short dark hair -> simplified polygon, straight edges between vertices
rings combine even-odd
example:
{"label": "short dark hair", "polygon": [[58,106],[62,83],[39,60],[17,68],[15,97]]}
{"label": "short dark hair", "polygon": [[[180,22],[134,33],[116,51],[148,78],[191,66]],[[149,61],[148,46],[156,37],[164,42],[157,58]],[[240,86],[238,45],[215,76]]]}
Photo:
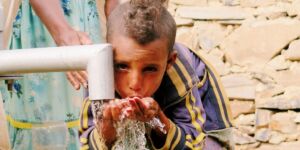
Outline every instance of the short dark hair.
{"label": "short dark hair", "polygon": [[132,0],[129,2],[127,2],[116,7],[112,12],[108,18],[107,27],[107,40],[110,41],[112,35],[116,33],[125,35],[135,40],[140,44],[143,45],[150,43],[157,39],[161,38],[165,38],[167,41],[169,51],[172,51],[175,42],[176,32],[176,24],[172,16],[162,4],[161,0]]}

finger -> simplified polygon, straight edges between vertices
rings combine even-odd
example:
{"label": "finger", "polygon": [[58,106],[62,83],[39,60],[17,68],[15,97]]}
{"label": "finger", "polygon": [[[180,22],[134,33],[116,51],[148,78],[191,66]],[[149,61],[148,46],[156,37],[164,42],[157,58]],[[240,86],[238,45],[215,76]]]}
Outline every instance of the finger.
{"label": "finger", "polygon": [[88,75],[86,71],[78,71],[79,74],[85,81],[83,84],[84,87],[87,88],[88,88]]}
{"label": "finger", "polygon": [[79,31],[78,30],[77,34],[79,38],[82,45],[87,45],[92,44],[92,42],[89,37],[87,33]]}
{"label": "finger", "polygon": [[121,108],[119,107],[117,107],[119,106],[115,104],[111,104],[112,119],[115,121],[119,121],[121,116],[120,117],[121,112]]}
{"label": "finger", "polygon": [[81,83],[79,84],[82,84],[86,89],[87,87],[87,82],[84,77],[82,77],[78,71],[74,71],[72,72],[71,72],[74,77],[75,78],[77,78],[75,79]]}
{"label": "finger", "polygon": [[87,71],[78,71],[78,72],[87,82],[88,78],[88,74]]}
{"label": "finger", "polygon": [[66,72],[66,75],[68,80],[75,89],[78,90],[80,89],[80,84],[73,76],[71,72]]}
{"label": "finger", "polygon": [[144,121],[144,115],[142,111],[141,111],[139,107],[135,101],[136,100],[130,99],[129,101],[133,110],[133,114],[134,113],[137,120]]}

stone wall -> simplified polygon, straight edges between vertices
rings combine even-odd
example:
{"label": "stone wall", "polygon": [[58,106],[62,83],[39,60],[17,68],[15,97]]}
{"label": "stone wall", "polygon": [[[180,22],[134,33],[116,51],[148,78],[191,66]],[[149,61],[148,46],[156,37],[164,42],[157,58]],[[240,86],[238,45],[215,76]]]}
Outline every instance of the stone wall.
{"label": "stone wall", "polygon": [[300,41],[300,0],[170,0],[168,7],[169,10],[175,18],[178,27],[177,34],[177,40],[196,50],[200,51],[215,67],[221,76],[226,91],[230,99],[230,104],[232,108],[232,115],[234,119],[234,137],[236,149],[257,149],[261,150],[268,149],[299,149],[300,145]]}

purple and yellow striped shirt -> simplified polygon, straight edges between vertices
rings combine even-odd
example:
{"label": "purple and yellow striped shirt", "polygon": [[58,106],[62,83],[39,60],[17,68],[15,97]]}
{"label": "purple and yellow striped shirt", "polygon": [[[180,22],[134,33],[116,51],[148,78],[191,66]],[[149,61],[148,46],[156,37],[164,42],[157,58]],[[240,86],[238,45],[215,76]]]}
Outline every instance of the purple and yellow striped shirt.
{"label": "purple and yellow striped shirt", "polygon": [[[224,133],[221,133],[232,127],[230,110],[228,105],[229,101],[220,82],[216,73],[211,65],[195,51],[193,51],[180,44],[175,44],[174,49],[177,53],[177,59],[174,65],[169,69],[164,77],[160,87],[154,95],[154,99],[158,102],[165,115],[171,120],[171,128],[167,134],[167,138],[163,147],[158,149],[174,149],[178,150],[187,149],[202,149],[206,137],[210,135],[215,138],[218,138],[218,131],[222,134],[222,141],[218,142],[228,142],[226,140],[230,139],[229,135],[225,135],[229,137],[224,141]],[[85,100],[83,104],[81,115],[80,134],[81,132],[80,139],[82,149],[99,149],[100,139],[94,127],[90,103],[92,102]],[[230,132],[226,132],[225,134],[231,133]]]}

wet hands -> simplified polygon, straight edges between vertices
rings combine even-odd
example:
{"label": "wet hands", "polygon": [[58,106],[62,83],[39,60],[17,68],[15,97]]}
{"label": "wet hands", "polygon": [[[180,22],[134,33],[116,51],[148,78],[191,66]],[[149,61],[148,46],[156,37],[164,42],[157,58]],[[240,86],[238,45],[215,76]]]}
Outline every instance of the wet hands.
{"label": "wet hands", "polygon": [[120,121],[124,119],[138,120],[139,121],[143,122],[147,122],[156,117],[161,110],[158,104],[153,98],[149,97],[144,98],[134,97],[129,97],[131,98],[111,100],[103,105],[103,114],[102,118],[97,118],[100,119],[107,120]]}

